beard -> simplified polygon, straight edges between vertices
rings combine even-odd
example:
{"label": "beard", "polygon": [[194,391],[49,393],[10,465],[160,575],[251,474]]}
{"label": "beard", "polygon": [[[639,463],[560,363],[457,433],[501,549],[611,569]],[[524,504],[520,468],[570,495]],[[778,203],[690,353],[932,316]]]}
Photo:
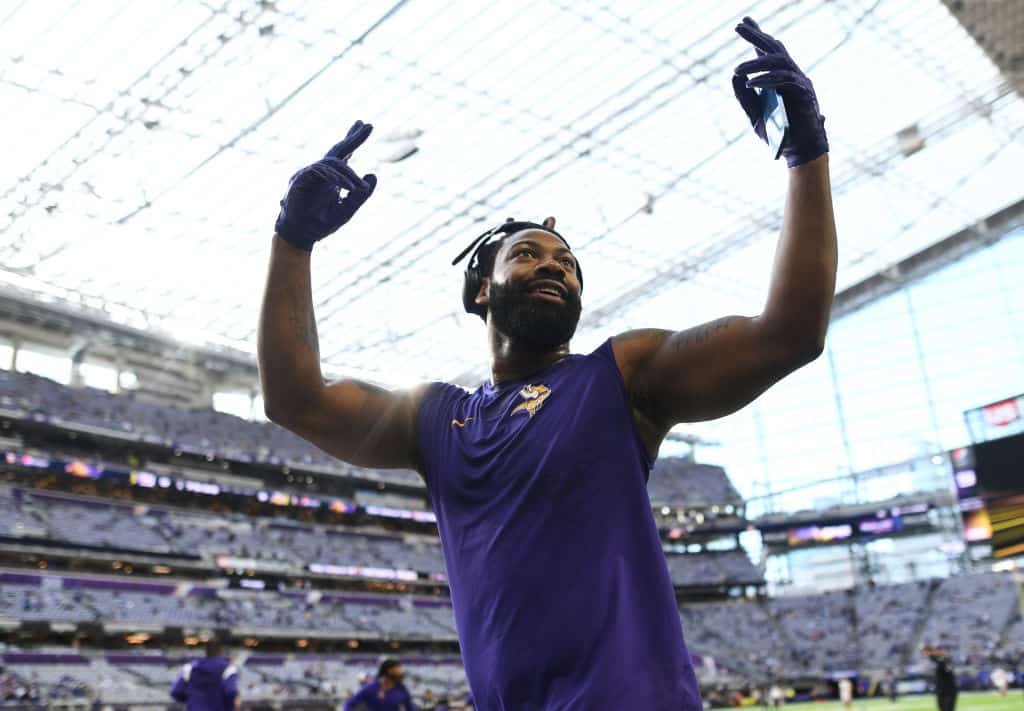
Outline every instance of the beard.
{"label": "beard", "polygon": [[534,351],[547,351],[567,343],[574,334],[581,314],[581,300],[578,293],[568,293],[563,303],[555,303],[532,297],[527,291],[529,283],[507,282],[503,284],[491,283],[489,295],[489,314],[497,330],[514,340],[518,344]]}

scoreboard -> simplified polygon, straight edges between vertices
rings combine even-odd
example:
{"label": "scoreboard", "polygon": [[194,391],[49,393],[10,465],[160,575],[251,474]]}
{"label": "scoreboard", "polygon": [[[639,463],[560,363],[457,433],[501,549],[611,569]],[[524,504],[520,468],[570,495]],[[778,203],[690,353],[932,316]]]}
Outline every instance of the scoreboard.
{"label": "scoreboard", "polygon": [[758,524],[765,545],[775,548],[799,548],[817,545],[826,545],[927,532],[934,528],[932,513],[935,507],[928,502],[917,502],[899,506],[884,507],[867,514],[844,515],[840,514],[824,515],[818,519],[797,525],[790,523]]}
{"label": "scoreboard", "polygon": [[965,537],[968,543],[991,542],[993,557],[1004,558],[1024,554],[1024,433],[979,443],[952,452],[954,475]]}
{"label": "scoreboard", "polygon": [[965,411],[964,417],[968,432],[973,443],[978,443],[1022,433],[1024,433],[1024,394],[995,402],[976,408]]}

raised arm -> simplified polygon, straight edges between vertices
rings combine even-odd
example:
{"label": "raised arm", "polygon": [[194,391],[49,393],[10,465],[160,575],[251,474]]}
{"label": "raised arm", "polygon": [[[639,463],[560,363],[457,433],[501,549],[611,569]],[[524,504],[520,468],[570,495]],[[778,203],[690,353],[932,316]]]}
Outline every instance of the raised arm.
{"label": "raised arm", "polygon": [[361,466],[416,468],[414,423],[420,390],[394,392],[352,379],[326,384],[321,371],[318,338],[311,293],[310,260],[313,244],[345,224],[372,193],[377,181],[372,174],[361,178],[346,164],[349,156],[369,135],[372,127],[357,121],[345,139],[330,150],[325,158],[298,172],[291,182],[277,222],[258,330],[258,360],[266,414],[273,422],[295,433],[342,460]]}
{"label": "raised arm", "polygon": [[364,687],[346,701],[342,711],[370,711],[368,698],[370,695],[367,687]]}
{"label": "raised arm", "polygon": [[[612,342],[615,355],[632,398],[637,421],[652,453],[674,423],[718,418],[741,408],[787,374],[816,358],[823,349],[835,284],[837,248],[828,169],[827,141],[811,83],[790,59],[782,44],[763,33],[748,17],[736,31],[757,47],[759,58],[738,66],[733,87],[760,137],[765,138],[758,97],[752,87],[774,87],[784,99],[790,122],[790,137],[783,153],[789,166],[788,185],[781,235],[778,243],[768,297],[760,316],[729,316],[683,331],[642,330],[623,333]],[[748,73],[766,72],[748,81]]]}
{"label": "raised arm", "polygon": [[186,670],[190,667],[186,665],[179,673],[169,693],[178,703],[186,703],[188,695],[188,684],[186,674]]}

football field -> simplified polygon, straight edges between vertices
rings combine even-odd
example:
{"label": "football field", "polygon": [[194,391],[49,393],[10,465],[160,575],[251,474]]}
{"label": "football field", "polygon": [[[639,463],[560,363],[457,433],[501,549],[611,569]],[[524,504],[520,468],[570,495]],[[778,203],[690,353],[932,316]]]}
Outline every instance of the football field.
{"label": "football field", "polygon": [[[966,692],[959,694],[955,711],[1000,711],[1004,709],[1014,709],[1024,711],[1024,693],[1019,689],[1011,689],[1005,699],[1000,699],[996,692]],[[903,696],[893,705],[886,698],[856,699],[853,705],[854,711],[938,711],[934,695]],[[787,707],[820,711],[843,711],[843,705],[837,701],[831,702],[812,702],[804,704],[788,704]]]}

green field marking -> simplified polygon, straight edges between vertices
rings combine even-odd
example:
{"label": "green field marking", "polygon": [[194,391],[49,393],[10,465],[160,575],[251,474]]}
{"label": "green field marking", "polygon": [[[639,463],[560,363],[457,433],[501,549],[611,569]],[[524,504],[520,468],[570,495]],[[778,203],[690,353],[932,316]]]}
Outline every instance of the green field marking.
{"label": "green field marking", "polygon": [[[1012,709],[1019,710],[1024,709],[1024,693],[1019,689],[1011,689],[1005,699],[1000,699],[996,692],[964,692],[959,695],[955,711],[999,711]],[[901,696],[894,705],[886,698],[854,699],[853,711],[937,711],[938,707],[934,695]],[[844,711],[844,706],[838,701],[792,703],[785,706],[796,711]]]}

